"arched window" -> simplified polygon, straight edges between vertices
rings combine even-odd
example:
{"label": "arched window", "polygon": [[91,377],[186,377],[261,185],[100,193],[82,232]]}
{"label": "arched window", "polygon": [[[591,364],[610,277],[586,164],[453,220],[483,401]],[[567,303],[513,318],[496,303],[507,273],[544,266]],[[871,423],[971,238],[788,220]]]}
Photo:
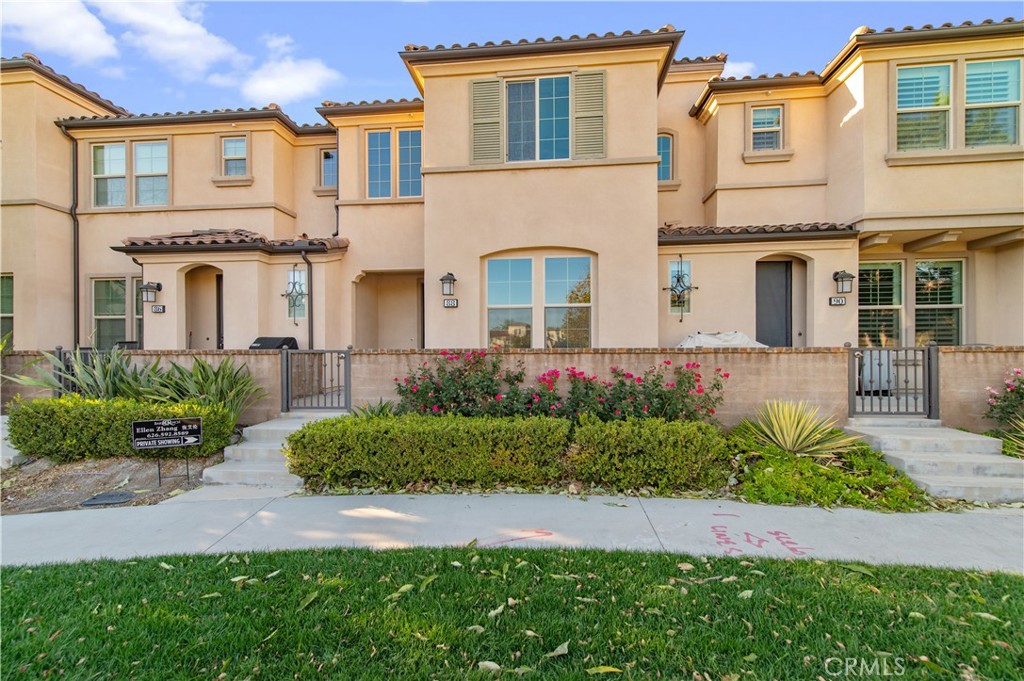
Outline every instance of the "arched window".
{"label": "arched window", "polygon": [[673,139],[671,135],[667,134],[659,134],[657,140],[657,152],[659,157],[658,172],[658,182],[669,181],[673,179],[672,167]]}

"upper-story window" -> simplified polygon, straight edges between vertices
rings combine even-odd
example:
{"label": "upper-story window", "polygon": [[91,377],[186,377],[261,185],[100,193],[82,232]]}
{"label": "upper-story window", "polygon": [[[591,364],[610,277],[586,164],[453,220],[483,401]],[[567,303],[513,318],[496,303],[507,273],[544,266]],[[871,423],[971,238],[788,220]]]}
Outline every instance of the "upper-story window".
{"label": "upper-story window", "polygon": [[320,152],[319,186],[324,187],[336,187],[338,183],[338,153],[336,149],[322,149]]}
{"label": "upper-story window", "polygon": [[532,77],[527,74],[472,81],[470,85],[471,109],[471,163],[501,164],[499,163],[576,159],[605,157],[605,88],[605,71],[586,71],[563,75]]}
{"label": "upper-story window", "polygon": [[659,157],[658,172],[658,181],[661,182],[669,181],[673,179],[672,167],[673,163],[672,155],[673,151],[672,146],[672,136],[668,134],[659,134],[657,138],[657,152]]}
{"label": "upper-story window", "polygon": [[0,338],[13,333],[14,323],[14,314],[13,309],[14,305],[13,274],[4,274],[0,276]]}
{"label": "upper-story window", "polygon": [[898,150],[944,148],[949,144],[950,79],[951,66],[947,64],[899,68],[897,80],[897,146]]}
{"label": "upper-story window", "polygon": [[221,137],[222,176],[248,176],[248,139],[244,136],[237,137]]}
{"label": "upper-story window", "polygon": [[1017,59],[1001,59],[968,61],[961,59],[956,62],[901,66],[897,67],[896,84],[895,142],[897,151],[938,150],[1019,144],[1020,135],[1021,79],[1021,61]]}
{"label": "upper-story window", "polygon": [[783,128],[783,108],[780,104],[775,106],[755,107],[751,108],[751,150],[758,151],[781,150],[783,146],[782,132]]}
{"label": "upper-story window", "polygon": [[[154,141],[112,142],[92,145],[93,206],[98,207],[153,206],[169,204],[169,157],[167,139]],[[130,143],[132,153],[131,163],[129,165],[127,151]]]}
{"label": "upper-story window", "polygon": [[1021,99],[1021,63],[1019,59],[979,62],[966,63],[965,104],[965,146],[970,147],[989,145],[1014,145],[1018,143]]}
{"label": "upper-story window", "polygon": [[520,161],[566,159],[570,157],[569,136],[569,76],[559,76],[506,82],[507,137],[507,161]]}
{"label": "upper-story window", "polygon": [[[422,193],[421,161],[422,157],[422,131],[418,129],[386,129],[388,130],[368,131],[366,139],[367,198],[390,198],[394,196],[401,198],[421,197]],[[397,178],[392,169],[397,164],[398,169]],[[392,142],[397,137],[397,150]]]}

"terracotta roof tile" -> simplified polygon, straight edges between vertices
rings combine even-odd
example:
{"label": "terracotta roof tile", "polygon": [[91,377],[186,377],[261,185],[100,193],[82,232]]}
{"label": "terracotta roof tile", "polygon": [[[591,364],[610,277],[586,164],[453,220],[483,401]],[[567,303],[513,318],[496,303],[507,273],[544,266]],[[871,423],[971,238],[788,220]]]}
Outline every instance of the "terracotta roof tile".
{"label": "terracotta roof tile", "polygon": [[817,222],[789,224],[732,226],[684,226],[677,223],[668,222],[658,230],[659,243],[691,243],[729,241],[751,241],[790,238],[794,239],[830,237],[839,238],[856,236],[856,230],[852,225],[836,223]]}
{"label": "terracotta roof tile", "polygon": [[348,239],[337,237],[321,237],[309,238],[304,235],[295,238],[273,240],[260,233],[243,229],[224,230],[220,229],[209,229],[139,237],[128,237],[121,242],[127,248],[191,247],[237,245],[250,245],[258,249],[271,251],[286,248],[297,248],[302,246],[304,242],[321,250],[346,249],[349,243]]}
{"label": "terracotta roof tile", "polygon": [[130,115],[128,111],[81,84],[74,82],[68,77],[55,71],[50,67],[42,63],[36,55],[26,52],[19,57],[5,58],[0,58],[0,70],[31,69],[45,76],[90,100],[122,115]]}
{"label": "terracotta roof tile", "polygon": [[986,19],[976,23],[969,21],[965,21],[958,25],[948,22],[939,26],[935,26],[931,24],[925,24],[919,27],[909,26],[905,26],[901,29],[890,27],[878,30],[867,27],[862,27],[854,34],[897,33],[922,32],[939,29],[960,28],[965,28],[974,26],[987,25],[1021,23],[1021,20],[1013,17],[1008,17],[1000,21],[990,19]]}
{"label": "terracotta roof tile", "polygon": [[676,29],[671,25],[667,25],[653,31],[645,29],[635,33],[628,30],[618,34],[611,32],[600,35],[593,33],[583,36],[574,34],[566,38],[559,36],[548,38],[539,37],[531,41],[524,38],[517,41],[504,40],[499,43],[488,41],[482,44],[471,42],[465,45],[454,43],[448,46],[439,44],[433,47],[422,45],[409,44],[405,46],[405,52],[409,53],[418,52],[448,52],[485,47],[497,47],[519,45],[536,45],[578,43],[608,39],[614,39],[635,36],[652,35],[660,33],[673,33]]}
{"label": "terracotta roof tile", "polygon": [[765,74],[761,74],[757,76],[750,76],[750,75],[739,77],[732,76],[728,77],[712,77],[708,82],[716,82],[755,81],[783,79],[805,77],[819,77],[818,73],[814,71],[809,71],[802,73],[794,71],[788,74],[778,73],[773,75]]}
{"label": "terracotta roof tile", "polygon": [[298,124],[280,109],[279,105],[272,103],[265,107],[260,107],[169,112],[160,113],[70,117],[60,120],[70,128],[87,127],[102,127],[107,123],[119,126],[139,124],[149,124],[203,122],[222,120],[244,120],[248,118],[273,118],[279,120],[295,133],[327,132],[333,129],[325,124]]}
{"label": "terracotta roof tile", "polygon": [[726,63],[728,56],[726,53],[719,53],[717,54],[708,56],[688,57],[683,57],[673,60],[673,65],[701,64],[710,63]]}

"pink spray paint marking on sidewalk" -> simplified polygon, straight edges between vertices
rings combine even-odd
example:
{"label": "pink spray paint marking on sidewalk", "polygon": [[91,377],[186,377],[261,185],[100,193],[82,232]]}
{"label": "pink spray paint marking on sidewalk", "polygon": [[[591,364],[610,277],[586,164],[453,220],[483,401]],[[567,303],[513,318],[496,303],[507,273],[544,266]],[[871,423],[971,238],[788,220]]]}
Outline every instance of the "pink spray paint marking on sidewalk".
{"label": "pink spray paint marking on sidewalk", "polygon": [[[748,531],[742,533],[742,542],[756,549],[763,549],[773,545],[772,540],[794,555],[803,557],[814,548],[803,546],[787,532],[774,529],[765,532],[771,539],[759,536]],[[715,539],[716,545],[723,547],[725,555],[743,554],[749,552],[739,542],[733,538],[732,532],[727,524],[716,524],[709,527]],[[740,518],[739,514],[719,513],[713,513],[714,517],[725,517]]]}

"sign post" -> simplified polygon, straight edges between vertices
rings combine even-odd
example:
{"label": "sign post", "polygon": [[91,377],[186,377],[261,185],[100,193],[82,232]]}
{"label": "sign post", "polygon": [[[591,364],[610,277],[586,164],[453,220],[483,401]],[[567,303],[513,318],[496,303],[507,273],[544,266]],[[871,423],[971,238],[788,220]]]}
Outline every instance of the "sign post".
{"label": "sign post", "polygon": [[[137,450],[145,450],[159,448],[197,446],[202,444],[202,417],[189,417],[185,418],[168,419],[132,422],[132,438],[133,448]],[[158,457],[158,486],[162,485],[161,461]],[[189,459],[186,455],[186,478],[190,481]]]}

